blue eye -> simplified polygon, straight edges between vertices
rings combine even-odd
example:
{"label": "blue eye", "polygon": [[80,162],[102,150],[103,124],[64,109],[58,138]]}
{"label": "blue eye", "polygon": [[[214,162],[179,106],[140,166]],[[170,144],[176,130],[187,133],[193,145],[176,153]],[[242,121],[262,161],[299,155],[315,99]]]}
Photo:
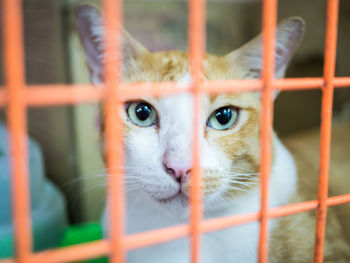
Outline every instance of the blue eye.
{"label": "blue eye", "polygon": [[207,122],[207,126],[216,130],[226,130],[231,128],[237,122],[238,118],[238,109],[234,107],[230,106],[227,106],[220,108],[213,112],[210,116]]}
{"label": "blue eye", "polygon": [[154,125],[157,124],[158,119],[157,114],[154,108],[149,104],[145,102],[132,102],[128,105],[127,109],[127,113],[130,120],[136,125],[142,127],[149,127]]}

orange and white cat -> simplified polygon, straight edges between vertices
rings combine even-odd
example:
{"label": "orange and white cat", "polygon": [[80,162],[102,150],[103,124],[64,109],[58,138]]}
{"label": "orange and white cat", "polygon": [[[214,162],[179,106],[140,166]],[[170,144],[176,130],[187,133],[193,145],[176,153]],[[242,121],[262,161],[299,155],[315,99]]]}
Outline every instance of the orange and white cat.
{"label": "orange and white cat", "polygon": [[[121,112],[124,125],[126,188],[128,201],[127,212],[127,234],[169,226],[187,222],[189,213],[188,189],[191,184],[191,173],[192,163],[191,142],[193,130],[193,102],[190,94],[179,95],[158,98],[152,97],[140,98],[127,102]],[[200,132],[201,165],[203,180],[204,217],[209,218],[259,211],[260,206],[259,173],[260,156],[259,127],[261,110],[259,93],[234,93],[212,96],[203,94],[201,101]],[[187,53],[182,51],[150,52],[125,31],[123,42],[124,50],[123,76],[125,82],[141,82],[170,81],[187,83],[191,82]],[[270,242],[270,262],[311,262],[313,257],[315,219],[312,212],[273,220],[269,224]],[[256,262],[259,227],[259,222],[254,222],[203,235],[201,242],[201,263],[241,263]],[[312,194],[297,169],[293,157],[274,133],[273,138],[273,161],[270,179],[269,206],[275,207],[298,201],[305,200]],[[242,47],[224,56],[207,54],[203,60],[205,80],[241,79],[259,78],[261,71],[261,58],[262,48],[261,35]],[[77,23],[80,35],[86,54],[91,81],[97,84],[103,82],[102,63],[105,58],[102,49],[103,25],[101,15],[97,9],[88,5],[81,5],[76,10]],[[281,22],[277,28],[275,77],[279,78],[283,77],[288,63],[303,36],[304,26],[302,19],[294,17]],[[140,249],[128,253],[128,262],[167,263],[180,263],[189,262],[189,239],[183,239]],[[330,212],[326,244],[325,262],[350,262],[350,249],[342,235],[340,225],[334,215]],[[103,222],[105,233],[108,233],[108,223],[104,217]]]}

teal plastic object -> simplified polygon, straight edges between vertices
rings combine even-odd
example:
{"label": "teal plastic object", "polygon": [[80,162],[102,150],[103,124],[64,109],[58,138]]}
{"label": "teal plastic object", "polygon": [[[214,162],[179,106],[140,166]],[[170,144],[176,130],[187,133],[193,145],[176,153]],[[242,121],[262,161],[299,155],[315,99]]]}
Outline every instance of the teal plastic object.
{"label": "teal plastic object", "polygon": [[[31,210],[33,241],[34,251],[41,250],[58,246],[62,238],[65,229],[67,225],[65,203],[63,196],[56,188],[53,184],[48,181],[44,176],[44,166],[41,151],[37,143],[31,139],[28,139],[28,150],[30,178]],[[12,222],[12,214],[10,161],[8,145],[8,133],[4,125],[0,124],[0,258],[4,258],[13,257],[14,253],[13,227]]]}

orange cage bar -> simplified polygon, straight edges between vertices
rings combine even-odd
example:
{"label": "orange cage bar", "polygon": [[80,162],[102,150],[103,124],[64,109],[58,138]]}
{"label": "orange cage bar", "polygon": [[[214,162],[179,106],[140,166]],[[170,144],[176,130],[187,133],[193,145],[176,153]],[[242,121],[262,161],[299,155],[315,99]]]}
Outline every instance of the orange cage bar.
{"label": "orange cage bar", "polygon": [[324,81],[325,81],[323,89],[321,116],[322,120],[321,122],[320,145],[320,157],[319,180],[318,199],[319,205],[317,211],[317,218],[316,231],[315,246],[314,263],[320,263],[323,261],[323,252],[325,236],[325,231],[327,212],[327,205],[326,203],[328,195],[328,181],[330,157],[331,131],[332,121],[332,114],[333,96],[334,90],[332,82],[335,72],[336,49],[337,39],[337,28],[339,1],[337,0],[328,1],[327,6],[327,21],[325,49],[324,58],[325,56],[324,69]]}
{"label": "orange cage bar", "polygon": [[[21,263],[36,262],[66,262],[87,259],[109,254],[111,262],[124,263],[126,251],[187,236],[191,236],[191,263],[200,262],[200,234],[254,221],[260,220],[260,231],[258,259],[260,263],[268,262],[268,219],[295,214],[317,209],[317,221],[314,263],[323,262],[323,252],[327,207],[350,202],[350,194],[332,197],[327,197],[333,92],[335,87],[350,86],[350,77],[334,77],[337,38],[338,0],[328,0],[324,72],[324,78],[310,78],[274,79],[274,58],[275,28],[277,13],[277,0],[263,0],[263,61],[264,69],[262,78],[257,80],[235,80],[203,82],[201,78],[203,56],[205,48],[205,0],[189,0],[189,48],[192,84],[164,83],[142,83],[130,84],[122,83],[121,76],[115,73],[120,66],[121,58],[121,50],[115,50],[114,39],[109,33],[105,37],[105,46],[109,59],[104,66],[106,78],[103,89],[96,89],[89,85],[65,85],[25,85],[22,27],[21,0],[3,0],[4,48],[5,87],[0,87],[0,105],[8,108],[8,123],[11,133],[10,143],[12,158],[13,221],[15,230],[16,258],[0,260],[0,263],[17,262]],[[187,91],[192,92],[194,103],[194,131],[198,130],[199,98],[201,93],[217,94],[223,92],[252,91],[262,91],[261,150],[261,212],[202,220],[201,186],[199,144],[197,136],[193,137],[193,186],[190,193],[191,215],[189,224],[129,235],[124,234],[124,213],[123,171],[113,168],[110,173],[119,176],[109,176],[108,194],[113,202],[108,204],[110,229],[109,239],[64,248],[33,253],[32,244],[28,185],[27,151],[25,138],[26,130],[26,106],[38,107],[96,101],[104,101],[106,112],[106,136],[105,143],[109,145],[107,155],[107,167],[122,167],[123,161],[122,135],[117,105],[129,98],[151,95],[158,96],[180,93]],[[322,105],[321,144],[318,200],[310,201],[268,209],[268,182],[271,169],[271,143],[273,112],[272,90],[318,89],[322,89],[323,94]],[[120,32],[122,23],[122,0],[104,0],[103,3],[107,32]]]}
{"label": "orange cage bar", "polygon": [[268,261],[268,219],[269,221],[268,212],[268,187],[269,177],[271,170],[272,155],[271,150],[272,130],[273,106],[272,81],[274,77],[275,61],[274,57],[275,49],[275,28],[277,16],[277,0],[263,1],[263,67],[262,76],[263,86],[261,98],[262,113],[261,120],[260,138],[261,150],[260,158],[261,160],[260,168],[261,180],[261,198],[260,225],[260,231],[258,253],[259,262],[263,263]]}
{"label": "orange cage bar", "polygon": [[111,175],[108,180],[108,191],[109,199],[114,201],[108,204],[110,231],[109,235],[110,255],[110,260],[112,263],[125,262],[124,250],[122,241],[124,228],[124,203],[123,180],[123,172],[116,167],[123,167],[123,158],[122,135],[121,122],[118,111],[120,102],[117,97],[121,91],[119,85],[121,81],[119,74],[116,74],[119,70],[121,62],[121,50],[116,48],[114,37],[107,32],[117,32],[117,36],[121,34],[122,14],[122,1],[102,1],[105,12],[106,31],[104,44],[106,54],[109,59],[105,61],[104,67],[106,90],[108,96],[105,103],[106,119],[106,129],[105,144],[108,145],[106,155],[106,159],[107,167],[111,168]]}
{"label": "orange cage bar", "polygon": [[22,30],[21,1],[3,1],[4,46],[4,64],[6,65],[5,74],[5,81],[7,86],[8,98],[8,109],[7,113],[9,129],[11,133],[9,146],[13,157],[11,160],[12,178],[13,221],[16,244],[17,258],[18,262],[29,262],[31,257],[32,243],[30,212],[30,206],[29,185],[27,161],[26,132],[26,113],[24,97],[25,80]]}
{"label": "orange cage bar", "polygon": [[200,231],[199,226],[202,216],[201,185],[200,167],[199,144],[199,139],[196,132],[199,130],[199,118],[200,96],[203,68],[202,61],[205,48],[205,0],[194,0],[189,2],[189,28],[188,32],[189,46],[189,56],[192,81],[192,92],[194,103],[194,121],[192,145],[193,150],[193,171],[191,175],[192,179],[192,186],[190,189],[190,206],[191,210],[190,223],[191,247],[191,262],[200,262],[199,252],[200,248]]}

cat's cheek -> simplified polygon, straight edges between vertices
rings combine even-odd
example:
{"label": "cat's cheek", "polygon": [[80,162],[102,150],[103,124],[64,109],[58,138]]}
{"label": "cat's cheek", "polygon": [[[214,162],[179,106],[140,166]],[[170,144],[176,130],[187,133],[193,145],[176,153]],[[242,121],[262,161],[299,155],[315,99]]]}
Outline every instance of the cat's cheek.
{"label": "cat's cheek", "polygon": [[209,196],[210,195],[215,194],[219,191],[222,186],[223,178],[217,174],[211,175],[211,174],[204,176],[204,183],[205,187],[204,188],[204,192],[205,196]]}
{"label": "cat's cheek", "polygon": [[140,174],[144,173],[142,177],[149,177],[153,174],[159,173],[158,170],[162,168],[160,160],[159,162],[160,155],[158,135],[156,131],[152,128],[148,128],[132,127],[130,131],[125,139],[125,146],[127,155],[126,158],[126,165],[129,167],[129,171],[135,174]]}

